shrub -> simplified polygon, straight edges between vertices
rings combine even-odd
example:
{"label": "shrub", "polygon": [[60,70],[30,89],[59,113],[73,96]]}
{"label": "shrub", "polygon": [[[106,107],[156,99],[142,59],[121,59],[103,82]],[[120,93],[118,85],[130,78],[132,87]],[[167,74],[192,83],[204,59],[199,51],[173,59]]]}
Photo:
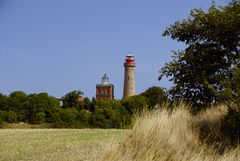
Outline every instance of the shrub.
{"label": "shrub", "polygon": [[231,146],[236,145],[239,143],[240,139],[240,114],[239,107],[233,107],[229,106],[228,111],[226,116],[222,118],[221,123],[221,127],[220,125],[221,131],[221,132],[225,138],[227,142],[227,146]]}
{"label": "shrub", "polygon": [[46,114],[44,112],[40,112],[36,114],[36,123],[40,124],[45,122],[45,118]]}
{"label": "shrub", "polygon": [[164,89],[161,88],[156,86],[154,86],[147,89],[147,90],[140,94],[140,95],[145,97],[147,100],[148,106],[150,109],[154,108],[156,104],[162,105],[162,104],[166,103],[167,99],[167,96],[164,90]]}
{"label": "shrub", "polygon": [[9,123],[12,123],[17,122],[17,114],[14,112],[10,110],[11,111],[6,112],[6,116],[5,121]]}
{"label": "shrub", "polygon": [[79,113],[77,117],[77,121],[78,120],[80,125],[78,125],[82,128],[90,127],[89,126],[89,120],[91,113],[88,111],[84,109],[82,109]]}
{"label": "shrub", "polygon": [[134,114],[134,113],[143,111],[143,109],[147,107],[147,100],[144,96],[140,96],[140,95],[138,96],[134,96],[126,98],[123,99],[122,102],[123,105],[128,112],[130,114]]}
{"label": "shrub", "polygon": [[107,111],[99,108],[96,108],[94,112],[91,116],[89,122],[91,126],[91,127],[96,128],[105,128],[110,127],[109,123],[109,119],[105,118],[104,112],[105,112]]}
{"label": "shrub", "polygon": [[231,104],[227,105],[229,106],[224,105],[216,106],[206,110],[201,114],[199,116],[197,123],[199,129],[200,135],[200,140],[206,143],[211,147],[215,147],[218,151],[218,152],[223,153],[226,148],[230,148],[234,147],[239,143],[240,137],[240,114],[235,105]]}
{"label": "shrub", "polygon": [[1,111],[0,111],[0,128],[3,128],[4,126],[3,115],[2,117],[3,112]]}

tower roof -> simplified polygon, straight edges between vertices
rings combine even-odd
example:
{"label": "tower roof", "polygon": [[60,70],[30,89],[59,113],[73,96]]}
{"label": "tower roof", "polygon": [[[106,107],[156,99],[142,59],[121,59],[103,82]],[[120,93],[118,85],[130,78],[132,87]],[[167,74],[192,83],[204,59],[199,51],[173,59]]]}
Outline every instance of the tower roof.
{"label": "tower roof", "polygon": [[135,62],[133,54],[129,53],[126,57],[124,65],[126,67],[135,67]]}
{"label": "tower roof", "polygon": [[134,56],[130,51],[127,56],[128,57],[134,57]]}
{"label": "tower roof", "polygon": [[107,85],[110,85],[109,78],[106,73],[105,73],[103,77],[102,76],[102,81],[101,85],[105,85],[103,86]]}
{"label": "tower roof", "polygon": [[103,77],[101,78],[104,79],[109,79],[109,78],[106,73],[105,73]]}

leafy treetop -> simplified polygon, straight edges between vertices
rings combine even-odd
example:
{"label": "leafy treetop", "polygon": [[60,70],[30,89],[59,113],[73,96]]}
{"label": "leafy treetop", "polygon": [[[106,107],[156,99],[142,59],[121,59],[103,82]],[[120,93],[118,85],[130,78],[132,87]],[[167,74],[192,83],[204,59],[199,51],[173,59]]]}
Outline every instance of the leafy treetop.
{"label": "leafy treetop", "polygon": [[[173,39],[178,41],[183,42],[187,45],[186,49],[174,52],[173,60],[165,65],[160,71],[159,81],[164,76],[169,77],[174,84],[174,85],[169,92],[169,98],[172,100],[178,100],[182,99],[189,102],[192,102],[197,108],[216,103],[221,102],[221,95],[223,95],[227,89],[234,90],[228,86],[226,86],[227,82],[234,80],[234,70],[239,63],[240,59],[240,12],[240,1],[233,1],[224,7],[219,7],[213,6],[206,12],[200,9],[196,9],[192,10],[188,18],[177,22],[169,27],[164,31],[163,36],[169,36]],[[232,94],[235,92],[229,92]]]}

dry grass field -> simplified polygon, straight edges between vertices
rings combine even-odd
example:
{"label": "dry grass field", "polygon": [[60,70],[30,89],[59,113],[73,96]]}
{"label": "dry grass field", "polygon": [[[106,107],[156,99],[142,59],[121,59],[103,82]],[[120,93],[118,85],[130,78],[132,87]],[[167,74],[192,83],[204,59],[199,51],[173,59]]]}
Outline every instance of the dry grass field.
{"label": "dry grass field", "polygon": [[225,115],[227,110],[225,106],[221,106],[210,109],[201,114],[194,116],[190,114],[185,105],[181,105],[170,112],[163,107],[143,114],[137,117],[132,130],[95,129],[7,129],[0,130],[0,160],[44,160],[73,161],[71,160],[86,161],[240,161],[240,146],[220,152],[212,145],[207,144],[200,137],[200,127],[207,126],[211,129],[213,134],[218,134],[219,122],[221,118]]}
{"label": "dry grass field", "polygon": [[200,127],[207,126],[211,129],[210,133],[218,135],[219,124],[221,117],[225,115],[227,111],[226,106],[221,106],[210,109],[201,114],[194,116],[189,113],[188,107],[182,104],[177,107],[173,111],[169,112],[165,107],[145,113],[137,119],[133,128],[129,135],[119,142],[112,143],[105,145],[105,149],[100,152],[94,154],[96,155],[90,160],[99,161],[240,161],[240,146],[225,151],[220,153],[219,149],[213,148],[214,144],[208,145],[205,141],[200,139]]}
{"label": "dry grass field", "polygon": [[110,139],[118,140],[127,134],[128,130],[118,130],[110,129],[106,130],[102,129],[0,129],[0,160],[8,161],[13,160],[24,160],[22,161],[31,160],[41,161],[44,160],[52,160],[65,161],[76,160],[80,161],[86,160],[99,148],[99,144],[102,142],[108,143]]}

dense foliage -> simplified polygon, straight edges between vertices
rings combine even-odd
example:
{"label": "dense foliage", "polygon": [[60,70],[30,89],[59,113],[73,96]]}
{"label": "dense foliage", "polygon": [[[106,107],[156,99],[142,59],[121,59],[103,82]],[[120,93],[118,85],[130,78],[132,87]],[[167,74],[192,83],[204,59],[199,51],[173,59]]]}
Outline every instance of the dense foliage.
{"label": "dense foliage", "polygon": [[[62,128],[126,128],[131,126],[133,115],[136,111],[141,111],[145,108],[151,104],[156,103],[163,96],[165,96],[164,92],[159,89],[158,87],[154,87],[154,89],[150,88],[150,90],[145,91],[144,96],[140,95],[127,98],[123,100],[102,100],[96,101],[94,97],[91,101],[88,97],[83,98],[83,92],[79,91],[72,91],[68,93],[60,99],[58,99],[48,95],[47,93],[31,94],[28,95],[21,91],[17,91],[13,92],[8,96],[0,93],[0,128],[6,122],[10,123],[25,122],[32,124],[41,124],[46,123],[51,125],[51,127]],[[151,93],[154,93],[153,97],[151,97]],[[156,100],[154,99],[159,98]]]}
{"label": "dense foliage", "polygon": [[168,36],[175,40],[186,43],[186,49],[175,52],[174,59],[165,65],[165,67],[161,69],[159,79],[165,76],[170,78],[174,85],[169,92],[169,96],[171,100],[180,100],[182,99],[193,104],[193,107],[197,107],[197,110],[210,105],[224,101],[228,98],[239,97],[239,85],[235,86],[233,81],[237,79],[235,73],[239,71],[238,65],[240,61],[240,14],[240,1],[234,1],[224,7],[219,7],[213,6],[206,12],[200,9],[195,9],[191,11],[189,18],[179,21],[167,28],[163,35]]}
{"label": "dense foliage", "polygon": [[125,106],[127,111],[131,114],[138,113],[136,112],[141,112],[143,109],[147,107],[147,100],[144,96],[138,95],[136,96],[135,96],[124,98],[122,102],[124,106]]}
{"label": "dense foliage", "polygon": [[160,105],[164,104],[167,100],[167,97],[165,92],[162,88],[155,86],[148,88],[147,90],[140,94],[140,95],[145,97],[147,101],[147,103],[150,109],[151,109],[152,107],[153,109],[156,104]]}
{"label": "dense foliage", "polygon": [[205,12],[200,9],[196,9],[192,10],[189,18],[179,21],[167,28],[163,35],[168,36],[175,40],[186,43],[186,49],[174,52],[174,59],[163,67],[160,71],[159,79],[165,76],[170,78],[174,85],[168,92],[170,101],[174,101],[183,100],[192,104],[192,111],[195,112],[199,111],[214,104],[218,104],[222,103],[228,105],[228,111],[226,115],[222,117],[221,122],[219,125],[221,135],[212,136],[212,131],[206,130],[206,137],[208,141],[225,139],[229,145],[238,144],[240,139],[240,1],[234,0],[226,6],[222,7],[217,7],[214,5]]}

